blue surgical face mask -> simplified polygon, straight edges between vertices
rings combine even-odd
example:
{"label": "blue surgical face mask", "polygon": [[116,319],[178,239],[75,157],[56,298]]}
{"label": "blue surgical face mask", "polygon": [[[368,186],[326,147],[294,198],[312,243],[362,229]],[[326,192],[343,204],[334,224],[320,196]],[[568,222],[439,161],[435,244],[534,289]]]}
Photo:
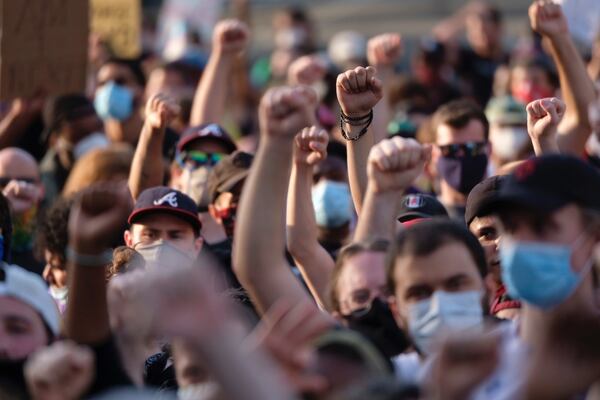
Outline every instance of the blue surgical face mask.
{"label": "blue surgical face mask", "polygon": [[128,88],[111,81],[100,88],[96,93],[94,101],[94,105],[97,113],[102,120],[115,119],[113,120],[123,121],[127,120],[133,113],[133,92]]}
{"label": "blue surgical face mask", "polygon": [[352,217],[352,203],[351,196],[348,184],[343,182],[337,182],[329,180],[322,180],[314,186],[312,190],[312,200],[315,211],[317,225],[328,228],[336,228],[341,226],[350,221]]}
{"label": "blue surgical face mask", "polygon": [[480,330],[483,325],[482,293],[478,291],[449,292],[437,291],[430,298],[418,302],[409,306],[408,315],[409,332],[414,344],[422,354],[429,355],[435,350],[435,345],[441,338],[442,334],[474,329]]}
{"label": "blue surgical face mask", "polygon": [[593,263],[591,257],[580,274],[573,271],[571,264],[573,249],[578,247],[585,235],[581,235],[572,246],[537,242],[527,242],[515,241],[505,238],[500,243],[500,257],[502,268],[502,277],[509,294],[513,297],[540,308],[549,309],[562,303],[574,292]]}

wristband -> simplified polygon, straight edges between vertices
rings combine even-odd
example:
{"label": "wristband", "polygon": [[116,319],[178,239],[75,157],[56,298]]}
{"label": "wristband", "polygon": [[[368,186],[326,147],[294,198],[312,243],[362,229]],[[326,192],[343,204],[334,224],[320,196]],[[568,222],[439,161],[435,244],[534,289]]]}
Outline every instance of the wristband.
{"label": "wristband", "polygon": [[[351,123],[346,120],[348,117],[342,113],[342,117],[340,120],[340,127],[341,133],[345,140],[352,141],[358,141],[361,137],[365,135],[372,122],[373,118],[373,110],[371,110],[367,116],[360,118],[363,120],[367,119],[364,123],[360,124]],[[358,126],[365,125],[356,137],[349,137],[347,133],[344,129],[344,123],[347,123],[352,126]]]}
{"label": "wristband", "polygon": [[372,119],[373,115],[373,110],[371,109],[365,116],[359,117],[350,117],[346,115],[343,111],[339,111],[341,112],[341,118],[344,122],[350,124],[348,125],[358,126],[362,125],[367,120]]}
{"label": "wristband", "polygon": [[108,249],[99,254],[82,254],[75,251],[72,247],[68,246],[66,250],[66,255],[67,259],[77,265],[85,267],[104,267],[112,262],[113,256],[113,251],[110,249]]}

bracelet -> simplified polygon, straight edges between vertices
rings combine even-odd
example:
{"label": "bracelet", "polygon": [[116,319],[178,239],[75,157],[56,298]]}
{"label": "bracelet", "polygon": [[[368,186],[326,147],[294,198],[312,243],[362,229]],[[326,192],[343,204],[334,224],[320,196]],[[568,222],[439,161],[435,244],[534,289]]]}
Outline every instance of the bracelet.
{"label": "bracelet", "polygon": [[110,249],[108,249],[99,254],[82,254],[77,252],[72,248],[68,245],[66,252],[67,259],[77,265],[85,267],[104,267],[112,262],[113,256],[113,251]]}
{"label": "bracelet", "polygon": [[347,132],[344,129],[344,122],[345,122],[352,126],[359,126],[364,124],[352,124],[344,120],[345,115],[342,112],[342,117],[340,120],[340,127],[341,133],[344,139],[350,141],[356,141],[366,134],[372,122],[373,118],[373,113],[372,109],[367,116],[362,118],[362,120],[366,118],[365,125],[356,137],[349,137]]}
{"label": "bracelet", "polygon": [[355,126],[360,126],[364,124],[364,123],[368,123],[367,120],[372,120],[373,116],[373,110],[369,110],[371,111],[366,115],[361,117],[350,117],[346,115],[342,110],[341,113],[341,117],[342,121],[350,125]]}

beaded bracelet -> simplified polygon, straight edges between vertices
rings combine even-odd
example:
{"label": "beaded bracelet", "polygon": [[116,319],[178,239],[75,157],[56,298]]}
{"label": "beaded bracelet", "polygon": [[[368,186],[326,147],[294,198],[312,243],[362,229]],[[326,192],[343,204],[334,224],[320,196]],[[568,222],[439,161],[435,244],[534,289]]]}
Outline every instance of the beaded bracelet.
{"label": "beaded bracelet", "polygon": [[[368,115],[362,117],[356,118],[349,117],[342,112],[341,114],[340,125],[341,133],[345,140],[356,141],[366,134],[372,122],[373,118],[373,110],[371,110]],[[357,137],[352,138],[348,136],[348,133],[344,129],[344,123],[353,126],[360,126],[364,125]],[[362,120],[364,122],[357,123]]]}

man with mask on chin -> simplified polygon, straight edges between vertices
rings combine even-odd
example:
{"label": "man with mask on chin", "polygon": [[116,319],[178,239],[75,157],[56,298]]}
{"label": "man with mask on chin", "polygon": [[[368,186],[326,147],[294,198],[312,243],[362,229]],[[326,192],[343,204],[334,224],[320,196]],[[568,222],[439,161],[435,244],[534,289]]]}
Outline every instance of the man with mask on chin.
{"label": "man with mask on chin", "polygon": [[467,100],[457,100],[446,104],[438,109],[432,118],[432,127],[435,134],[435,145],[433,149],[431,166],[434,170],[433,175],[439,178],[438,198],[446,208],[451,218],[463,221],[467,196],[473,187],[481,181],[486,175],[490,150],[488,139],[489,124],[485,114],[475,103]]}
{"label": "man with mask on chin", "polygon": [[192,265],[202,248],[203,240],[200,234],[201,224],[198,218],[197,206],[191,198],[176,190],[166,187],[154,187],[144,190],[138,197],[133,210],[128,219],[130,227],[124,234],[124,239],[127,246],[133,248],[143,256],[147,268],[166,268],[170,265],[175,264],[179,266]]}
{"label": "man with mask on chin", "polygon": [[24,365],[29,356],[36,351],[47,346],[57,338],[59,331],[59,313],[41,277],[25,270],[20,267],[3,263],[0,268],[0,398],[15,399],[28,398],[24,375]]}

